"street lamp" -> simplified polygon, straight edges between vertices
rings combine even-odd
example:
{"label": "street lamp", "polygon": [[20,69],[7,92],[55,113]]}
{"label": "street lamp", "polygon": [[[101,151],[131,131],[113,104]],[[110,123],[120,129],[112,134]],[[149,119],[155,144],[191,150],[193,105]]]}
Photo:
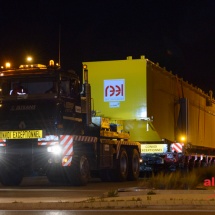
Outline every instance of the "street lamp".
{"label": "street lamp", "polygon": [[32,57],[30,56],[27,57],[27,62],[32,62]]}
{"label": "street lamp", "polygon": [[5,65],[6,69],[9,69],[11,66],[10,62],[6,62]]}

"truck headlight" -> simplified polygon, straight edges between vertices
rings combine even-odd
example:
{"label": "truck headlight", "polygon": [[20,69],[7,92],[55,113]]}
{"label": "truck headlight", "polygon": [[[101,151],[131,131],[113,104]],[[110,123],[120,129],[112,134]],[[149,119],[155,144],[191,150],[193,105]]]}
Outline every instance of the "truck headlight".
{"label": "truck headlight", "polygon": [[53,153],[53,154],[57,155],[61,154],[62,150],[62,148],[58,145],[54,145],[56,146],[51,146],[47,147],[47,152]]}

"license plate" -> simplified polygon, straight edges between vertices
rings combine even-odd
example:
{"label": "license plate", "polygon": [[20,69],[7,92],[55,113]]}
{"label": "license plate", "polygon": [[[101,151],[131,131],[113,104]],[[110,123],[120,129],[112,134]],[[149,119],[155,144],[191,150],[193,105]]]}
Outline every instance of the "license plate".
{"label": "license plate", "polygon": [[0,139],[30,139],[41,138],[43,137],[42,130],[23,130],[21,131],[0,131]]}

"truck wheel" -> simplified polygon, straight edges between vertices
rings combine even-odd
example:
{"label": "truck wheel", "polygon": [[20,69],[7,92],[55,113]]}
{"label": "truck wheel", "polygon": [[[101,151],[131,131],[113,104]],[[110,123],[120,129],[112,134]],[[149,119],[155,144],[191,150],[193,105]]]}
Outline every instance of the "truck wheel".
{"label": "truck wheel", "polygon": [[128,156],[126,151],[123,147],[122,149],[121,147],[118,159],[116,161],[116,170],[114,175],[116,176],[116,181],[125,181],[127,180],[128,172]]}
{"label": "truck wheel", "polygon": [[83,156],[76,157],[75,156],[73,161],[72,162],[70,170],[69,168],[69,173],[68,177],[71,184],[78,186],[82,186],[87,184],[90,178],[90,167],[88,159],[85,155],[81,155]]}
{"label": "truck wheel", "polygon": [[17,186],[22,182],[23,176],[22,171],[17,169],[12,169],[2,168],[0,171],[0,180],[2,185],[7,186]]}
{"label": "truck wheel", "polygon": [[129,153],[129,162],[128,166],[129,164],[128,175],[128,180],[135,181],[133,180],[138,180],[139,176],[140,168],[139,158],[139,154],[137,150],[138,149],[132,149]]}

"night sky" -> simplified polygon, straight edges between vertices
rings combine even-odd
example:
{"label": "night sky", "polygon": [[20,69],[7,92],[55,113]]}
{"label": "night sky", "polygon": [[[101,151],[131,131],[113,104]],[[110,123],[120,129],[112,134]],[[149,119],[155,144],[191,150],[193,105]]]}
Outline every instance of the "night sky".
{"label": "night sky", "polygon": [[138,58],[142,55],[170,71],[192,84],[199,87],[207,92],[211,89],[215,92],[215,13],[215,0],[123,0],[125,1],[117,0],[87,0],[83,1],[79,0],[27,0],[8,0],[6,1],[1,1],[0,10],[0,25],[1,29],[0,40],[0,64],[3,65],[6,61],[10,61],[14,66],[24,63],[27,55],[32,55],[35,63],[40,63],[47,64],[50,59],[54,59],[57,62],[59,58],[59,40],[60,44],[61,67],[66,68],[72,68],[78,72],[81,72],[81,62],[86,61],[115,60],[126,59],[127,56],[133,56],[133,58]]}

